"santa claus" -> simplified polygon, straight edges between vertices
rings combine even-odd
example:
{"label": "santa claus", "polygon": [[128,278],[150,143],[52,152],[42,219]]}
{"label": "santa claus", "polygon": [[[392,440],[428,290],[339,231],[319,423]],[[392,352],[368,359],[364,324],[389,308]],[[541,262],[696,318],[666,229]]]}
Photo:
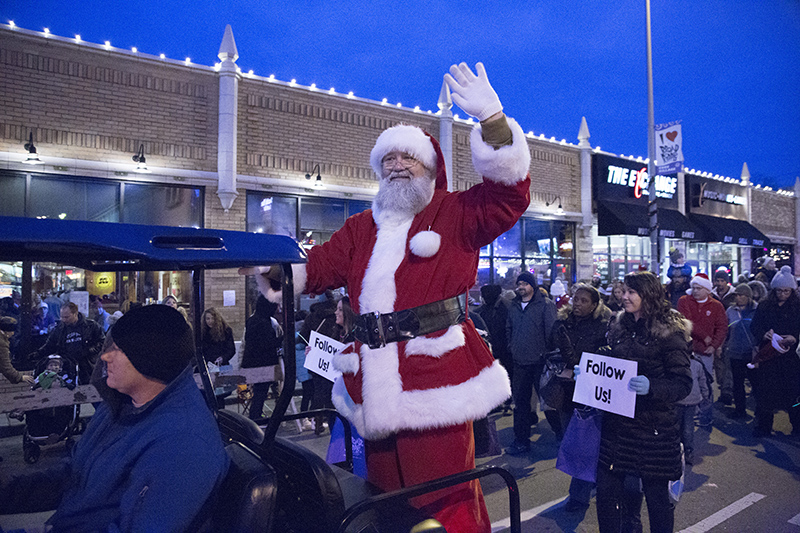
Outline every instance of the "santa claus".
{"label": "santa claus", "polygon": [[[333,386],[333,403],[365,439],[368,479],[384,490],[393,490],[474,468],[474,443],[471,421],[482,417],[510,396],[509,376],[494,358],[468,318],[465,295],[476,282],[479,250],[511,228],[530,204],[529,151],[522,129],[506,115],[481,63],[476,64],[476,76],[465,63],[452,66],[445,78],[456,104],[481,122],[473,128],[470,139],[473,165],[484,181],[463,192],[448,192],[444,160],[437,140],[413,125],[397,125],[379,135],[369,160],[381,184],[370,210],[351,216],[327,243],[309,249],[307,263],[293,268],[296,291],[316,294],[346,285],[354,311],[360,315],[352,346],[333,361],[343,375]],[[437,518],[448,531],[490,531],[490,524],[478,480],[415,499],[413,503]],[[257,271],[260,290],[273,302],[281,299],[265,268]]]}

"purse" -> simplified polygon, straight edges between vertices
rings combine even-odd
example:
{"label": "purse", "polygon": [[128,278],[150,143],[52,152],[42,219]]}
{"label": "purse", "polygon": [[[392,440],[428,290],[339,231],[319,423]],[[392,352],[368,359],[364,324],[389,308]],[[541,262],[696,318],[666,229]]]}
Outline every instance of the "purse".
{"label": "purse", "polygon": [[541,410],[562,410],[570,399],[567,396],[564,383],[570,379],[560,376],[565,370],[565,364],[559,350],[545,354],[545,366],[540,379],[539,396]]}
{"label": "purse", "polygon": [[596,474],[599,455],[601,433],[602,411],[594,408],[576,408],[567,427],[558,452],[556,468],[561,471],[575,478],[591,482],[596,482]]}

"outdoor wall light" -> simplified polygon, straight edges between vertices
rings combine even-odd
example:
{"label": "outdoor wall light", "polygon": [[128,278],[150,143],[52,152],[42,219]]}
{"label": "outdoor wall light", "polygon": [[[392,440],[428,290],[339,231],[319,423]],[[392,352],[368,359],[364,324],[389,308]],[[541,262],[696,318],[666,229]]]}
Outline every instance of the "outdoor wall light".
{"label": "outdoor wall light", "polygon": [[320,174],[320,165],[316,164],[310,173],[306,173],[305,177],[308,181],[312,179],[312,175],[316,172],[316,177],[315,177],[313,186],[318,188],[322,188],[323,186],[322,182],[322,178]]}
{"label": "outdoor wall light", "polygon": [[558,206],[556,210],[556,214],[561,215],[565,214],[564,213],[564,209],[563,209],[561,200],[560,195],[557,195],[552,201],[546,202],[546,206],[548,207],[554,204],[555,204],[556,200],[558,200]]}
{"label": "outdoor wall light", "polygon": [[26,160],[23,161],[23,163],[31,165],[38,165],[43,163],[39,158],[36,148],[33,142],[33,135],[30,131],[28,142],[23,146],[28,153]]}
{"label": "outdoor wall light", "polygon": [[140,144],[140,147],[138,153],[132,156],[132,160],[138,164],[134,171],[138,173],[150,173],[151,171],[147,168],[146,161],[143,144]]}

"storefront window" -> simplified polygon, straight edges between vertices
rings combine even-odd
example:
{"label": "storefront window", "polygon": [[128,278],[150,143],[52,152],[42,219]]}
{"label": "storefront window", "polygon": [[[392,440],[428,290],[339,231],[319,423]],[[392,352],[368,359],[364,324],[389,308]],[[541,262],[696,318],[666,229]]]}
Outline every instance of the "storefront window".
{"label": "storefront window", "polygon": [[40,176],[33,176],[30,185],[30,201],[27,213],[29,217],[40,217],[90,221],[119,222],[119,183],[108,183],[92,180],[69,179],[60,176],[56,178]]}
{"label": "storefront window", "polygon": [[708,246],[706,243],[690,242],[687,247],[686,262],[692,266],[693,270],[693,274],[700,272],[708,273],[708,252],[707,250]]}
{"label": "storefront window", "polygon": [[[494,278],[493,283],[498,284],[504,289],[513,289],[515,286],[517,278],[522,271],[520,259],[496,258],[493,260],[494,268]],[[532,265],[527,265],[529,269]]]}
{"label": "storefront window", "polygon": [[13,290],[20,291],[21,289],[22,275],[22,262],[16,262],[14,263],[0,263],[0,298],[10,297]]}
{"label": "storefront window", "polygon": [[3,176],[0,180],[0,215],[5,216],[24,216],[25,200],[25,178],[21,176]]}
{"label": "storefront window", "polygon": [[297,198],[289,197],[254,194],[247,194],[247,231],[267,234],[284,235],[297,240]]}
{"label": "storefront window", "polygon": [[[521,257],[520,247],[521,237],[521,221],[518,221],[511,229],[497,238],[494,242],[494,252],[496,256],[502,256]],[[545,238],[549,241],[549,235]]]}
{"label": "storefront window", "polygon": [[165,186],[161,185],[123,183],[124,190],[122,216],[122,221],[126,223],[169,226],[178,227],[194,227],[198,228],[202,226],[203,204],[201,194],[201,189],[197,188]]}
{"label": "storefront window", "polygon": [[311,240],[310,244],[322,244],[328,241],[333,233],[343,226],[345,219],[346,206],[344,200],[317,198],[302,198],[300,202],[300,227],[304,242]]}

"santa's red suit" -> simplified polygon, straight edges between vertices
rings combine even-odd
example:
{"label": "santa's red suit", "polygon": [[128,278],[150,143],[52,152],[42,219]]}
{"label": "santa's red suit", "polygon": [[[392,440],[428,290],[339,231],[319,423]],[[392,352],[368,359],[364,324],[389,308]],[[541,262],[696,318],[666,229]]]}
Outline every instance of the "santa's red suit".
{"label": "santa's red suit", "polygon": [[[511,228],[530,203],[529,151],[522,129],[508,118],[514,142],[497,150],[483,141],[480,124],[471,133],[473,165],[485,180],[464,192],[447,193],[444,164],[438,143],[418,128],[401,124],[382,133],[372,151],[371,164],[380,177],[382,155],[395,150],[410,153],[428,168],[436,168],[436,188],[431,202],[416,216],[373,209],[350,217],[328,242],[309,251],[307,264],[294,269],[297,289],[318,294],[329,288],[346,286],[355,313],[386,313],[416,307],[466,293],[475,283],[480,249]],[[385,490],[393,490],[474,468],[474,443],[470,421],[481,418],[511,395],[506,371],[492,356],[470,320],[438,332],[373,349],[356,341],[352,351],[337,356],[333,365],[345,374],[334,385],[333,402],[339,412],[351,421],[366,441],[368,479]],[[413,503],[434,515],[450,531],[490,531],[490,526],[479,483],[475,482],[415,499]]]}

